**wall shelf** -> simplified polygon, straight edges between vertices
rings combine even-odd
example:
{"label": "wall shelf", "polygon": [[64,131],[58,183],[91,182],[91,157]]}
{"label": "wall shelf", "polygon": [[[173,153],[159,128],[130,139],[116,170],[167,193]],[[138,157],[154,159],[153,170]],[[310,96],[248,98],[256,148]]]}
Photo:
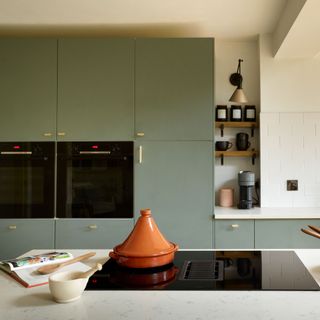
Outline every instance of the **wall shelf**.
{"label": "wall shelf", "polygon": [[252,151],[215,151],[215,157],[220,157],[221,159],[221,165],[225,164],[224,163],[224,157],[250,157],[252,158],[252,162],[253,166],[255,164],[255,160],[259,153],[259,152],[255,150],[250,150]]}
{"label": "wall shelf", "polygon": [[253,138],[254,134],[254,129],[257,128],[258,128],[258,122],[237,122],[227,121],[223,122],[217,121],[215,123],[215,127],[218,128],[220,128],[221,136],[222,138],[224,134],[224,128],[251,128],[251,135]]}

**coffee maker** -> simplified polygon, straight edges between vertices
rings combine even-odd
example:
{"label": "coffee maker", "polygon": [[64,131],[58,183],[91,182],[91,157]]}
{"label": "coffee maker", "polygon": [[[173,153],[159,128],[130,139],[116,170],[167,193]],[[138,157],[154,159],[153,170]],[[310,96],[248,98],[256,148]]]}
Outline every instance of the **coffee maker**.
{"label": "coffee maker", "polygon": [[240,171],[238,174],[238,181],[240,189],[239,196],[239,201],[238,208],[241,209],[249,209],[253,208],[253,191],[255,184],[255,177],[253,172],[249,171]]}

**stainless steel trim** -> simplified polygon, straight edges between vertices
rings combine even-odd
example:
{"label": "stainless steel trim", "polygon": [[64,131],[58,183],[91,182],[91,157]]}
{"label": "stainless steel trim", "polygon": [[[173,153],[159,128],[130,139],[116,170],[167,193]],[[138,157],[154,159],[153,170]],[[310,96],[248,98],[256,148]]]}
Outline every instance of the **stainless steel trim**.
{"label": "stainless steel trim", "polygon": [[1,151],[0,154],[7,155],[16,155],[14,154],[21,155],[31,155],[32,153],[32,151]]}
{"label": "stainless steel trim", "polygon": [[83,154],[111,154],[111,151],[81,151],[78,153]]}

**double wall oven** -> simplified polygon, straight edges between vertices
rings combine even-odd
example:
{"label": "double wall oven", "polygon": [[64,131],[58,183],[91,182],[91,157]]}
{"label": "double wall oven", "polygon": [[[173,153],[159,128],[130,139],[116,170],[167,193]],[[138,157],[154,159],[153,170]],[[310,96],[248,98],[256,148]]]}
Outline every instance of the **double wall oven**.
{"label": "double wall oven", "polygon": [[0,143],[0,218],[51,218],[55,217],[64,218],[133,218],[133,142],[35,142],[25,143],[11,142],[9,143]]}

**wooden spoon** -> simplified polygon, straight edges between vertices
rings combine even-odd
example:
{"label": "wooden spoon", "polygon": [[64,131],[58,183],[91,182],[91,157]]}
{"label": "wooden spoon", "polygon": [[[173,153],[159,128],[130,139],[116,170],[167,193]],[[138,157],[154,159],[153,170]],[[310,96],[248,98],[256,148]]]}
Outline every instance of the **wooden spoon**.
{"label": "wooden spoon", "polygon": [[305,229],[301,229],[301,231],[307,234],[320,239],[320,234],[312,230]]}
{"label": "wooden spoon", "polygon": [[316,232],[320,234],[320,228],[315,226],[309,225],[308,226],[309,228]]}
{"label": "wooden spoon", "polygon": [[38,272],[41,274],[48,274],[54,272],[63,267],[67,265],[72,264],[76,262],[88,259],[96,254],[95,252],[89,252],[89,253],[82,255],[72,259],[68,260],[64,262],[53,264],[43,266],[37,269],[37,273]]}

